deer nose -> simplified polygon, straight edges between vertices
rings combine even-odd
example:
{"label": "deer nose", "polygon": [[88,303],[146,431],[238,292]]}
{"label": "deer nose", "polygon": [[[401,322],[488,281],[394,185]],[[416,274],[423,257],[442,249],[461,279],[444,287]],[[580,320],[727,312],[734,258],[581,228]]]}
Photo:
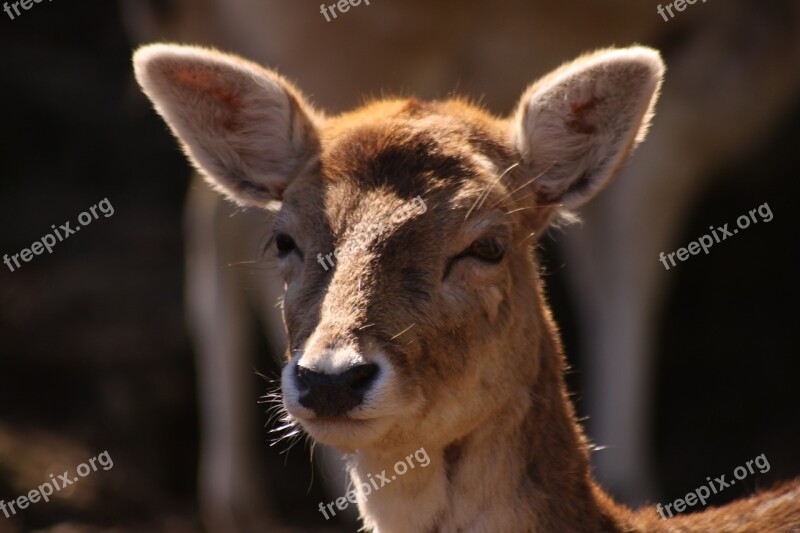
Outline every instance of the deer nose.
{"label": "deer nose", "polygon": [[339,374],[325,374],[297,365],[296,380],[300,394],[299,401],[301,405],[314,411],[317,416],[342,416],[351,409],[361,404],[366,393],[372,386],[378,373],[379,368],[377,364],[370,363],[354,366]]}

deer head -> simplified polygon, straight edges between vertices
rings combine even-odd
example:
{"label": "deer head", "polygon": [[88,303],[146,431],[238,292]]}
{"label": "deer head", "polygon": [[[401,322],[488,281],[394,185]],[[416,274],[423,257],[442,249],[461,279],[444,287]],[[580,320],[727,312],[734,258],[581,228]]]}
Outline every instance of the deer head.
{"label": "deer head", "polygon": [[646,131],[664,69],[657,52],[642,47],[600,51],[567,64],[526,89],[510,118],[497,118],[462,100],[423,102],[411,99],[377,101],[341,116],[329,117],[314,109],[288,81],[276,73],[236,57],[201,48],[153,44],[137,51],[134,61],[137,79],[192,161],[214,187],[240,204],[267,208],[279,201],[271,242],[286,286],[283,308],[289,340],[282,382],[285,409],[315,440],[347,450],[446,446],[500,413],[513,414],[543,372],[543,343],[558,342],[541,291],[534,245],[555,217],[585,202],[605,185]]}

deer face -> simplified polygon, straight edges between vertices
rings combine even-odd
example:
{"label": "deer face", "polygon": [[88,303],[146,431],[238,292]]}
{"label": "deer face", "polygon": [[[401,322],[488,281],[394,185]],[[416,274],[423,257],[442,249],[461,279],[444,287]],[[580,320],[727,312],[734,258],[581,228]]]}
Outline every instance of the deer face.
{"label": "deer face", "polygon": [[[495,340],[514,326],[512,286],[528,286],[535,276],[522,213],[512,213],[518,204],[506,185],[497,183],[499,174],[514,162],[514,154],[502,141],[502,128],[461,105],[420,104],[412,101],[381,103],[356,115],[330,121],[320,134],[320,156],[304,176],[288,186],[273,230],[276,253],[286,284],[284,311],[290,344],[282,381],[286,408],[318,440],[347,449],[360,448],[386,438],[405,440],[416,434],[423,419],[432,425],[465,426],[487,408],[484,397],[467,400],[454,392],[480,389],[481,378],[496,372],[506,349]],[[481,394],[501,395],[502,380],[488,382]]]}
{"label": "deer face", "polygon": [[137,79],[185,147],[188,156],[218,189],[240,203],[264,207],[273,199],[281,202],[270,241],[286,286],[283,310],[290,341],[282,380],[285,408],[316,440],[348,450],[408,442],[453,441],[526,393],[537,372],[536,341],[543,327],[537,277],[532,247],[558,209],[575,207],[601,189],[645,130],[663,69],[656,53],[642,48],[597,53],[566,66],[527,89],[512,119],[498,120],[463,102],[382,101],[337,118],[326,118],[314,111],[291,85],[276,74],[234,57],[196,48],[156,45],[140,49],[135,58]]}

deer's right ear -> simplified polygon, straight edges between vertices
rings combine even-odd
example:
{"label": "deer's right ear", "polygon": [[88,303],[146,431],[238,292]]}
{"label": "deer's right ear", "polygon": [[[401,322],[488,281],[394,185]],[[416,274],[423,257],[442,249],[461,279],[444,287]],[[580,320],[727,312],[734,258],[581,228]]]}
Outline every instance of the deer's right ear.
{"label": "deer's right ear", "polygon": [[140,48],[134,55],[134,69],[139,84],[181,143],[188,157],[216,188],[241,204],[264,206],[269,200],[280,199],[286,187],[308,161],[319,152],[318,125],[322,120],[289,83],[277,74],[240,58],[197,47],[156,44]]}

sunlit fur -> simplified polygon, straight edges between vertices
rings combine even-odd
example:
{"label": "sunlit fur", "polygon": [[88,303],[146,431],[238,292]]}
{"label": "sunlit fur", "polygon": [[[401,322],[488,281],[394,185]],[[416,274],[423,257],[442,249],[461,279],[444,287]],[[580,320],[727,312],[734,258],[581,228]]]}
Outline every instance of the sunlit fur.
{"label": "sunlit fur", "polygon": [[[196,165],[216,187],[238,202],[265,207],[271,198],[282,201],[272,232],[293,239],[297,248],[277,259],[286,284],[284,315],[289,338],[282,388],[286,412],[317,441],[349,453],[351,474],[356,483],[371,473],[391,472],[395,462],[423,446],[431,458],[430,466],[412,471],[358,503],[366,526],[380,532],[786,531],[800,524],[796,485],[718,510],[661,522],[652,508],[636,514],[616,504],[595,484],[590,471],[587,442],[577,422],[563,382],[564,363],[561,342],[546,301],[535,252],[538,239],[563,208],[577,207],[602,188],[646,131],[664,70],[657,52],[643,48],[603,51],[580,58],[528,88],[511,118],[499,119],[464,101],[422,102],[411,99],[378,101],[342,116],[328,117],[312,109],[286,79],[249,62],[209,50],[159,45],[142,49],[134,58],[137,77]],[[377,381],[346,418],[322,419],[300,404],[294,377],[296,364],[330,374],[366,361],[380,365]],[[418,196],[427,209],[386,227],[358,252],[338,257],[334,268],[324,269],[316,258],[351,243],[360,224],[383,222]],[[463,254],[475,242],[490,240],[506,251],[498,263]]]}

